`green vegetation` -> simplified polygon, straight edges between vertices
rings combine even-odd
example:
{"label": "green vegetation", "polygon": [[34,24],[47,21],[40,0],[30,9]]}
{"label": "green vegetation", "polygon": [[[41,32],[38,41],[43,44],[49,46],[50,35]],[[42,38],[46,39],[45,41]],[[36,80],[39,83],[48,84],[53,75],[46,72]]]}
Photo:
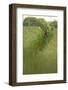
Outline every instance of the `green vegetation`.
{"label": "green vegetation", "polygon": [[52,21],[48,22],[43,19],[39,18],[40,19],[33,17],[28,17],[24,19],[24,24],[23,22],[24,28],[24,48],[23,46],[24,50],[23,65],[23,74],[36,74],[51,73],[57,73],[57,21]]}

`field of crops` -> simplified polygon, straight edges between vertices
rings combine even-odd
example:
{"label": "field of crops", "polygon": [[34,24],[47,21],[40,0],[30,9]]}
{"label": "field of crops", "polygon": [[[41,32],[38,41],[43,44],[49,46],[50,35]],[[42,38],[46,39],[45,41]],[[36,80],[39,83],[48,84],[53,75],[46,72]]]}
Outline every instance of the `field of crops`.
{"label": "field of crops", "polygon": [[46,37],[45,38],[44,32],[40,27],[34,26],[24,26],[24,31],[23,29],[24,35],[23,33],[24,37],[24,41],[23,39],[24,47],[23,46],[24,50],[23,53],[24,51],[23,68],[23,74],[36,74],[51,73],[57,73],[57,30],[54,30],[54,29],[48,32],[52,34],[52,36],[50,35]]}

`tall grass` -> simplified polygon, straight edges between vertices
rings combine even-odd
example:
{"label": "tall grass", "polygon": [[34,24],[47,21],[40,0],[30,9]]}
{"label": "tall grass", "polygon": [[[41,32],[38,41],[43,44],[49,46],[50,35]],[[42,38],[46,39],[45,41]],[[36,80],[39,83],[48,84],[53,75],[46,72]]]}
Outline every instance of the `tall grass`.
{"label": "tall grass", "polygon": [[24,50],[24,55],[23,59],[24,57],[23,64],[24,62],[23,67],[23,74],[35,74],[50,73],[57,73],[57,45],[56,47],[57,43],[56,45],[57,40],[56,42],[57,38],[57,34],[56,30],[49,31],[49,33],[47,37],[45,36],[43,31],[40,27],[30,26],[24,26],[24,42],[23,40],[24,44],[24,48],[23,46]]}

